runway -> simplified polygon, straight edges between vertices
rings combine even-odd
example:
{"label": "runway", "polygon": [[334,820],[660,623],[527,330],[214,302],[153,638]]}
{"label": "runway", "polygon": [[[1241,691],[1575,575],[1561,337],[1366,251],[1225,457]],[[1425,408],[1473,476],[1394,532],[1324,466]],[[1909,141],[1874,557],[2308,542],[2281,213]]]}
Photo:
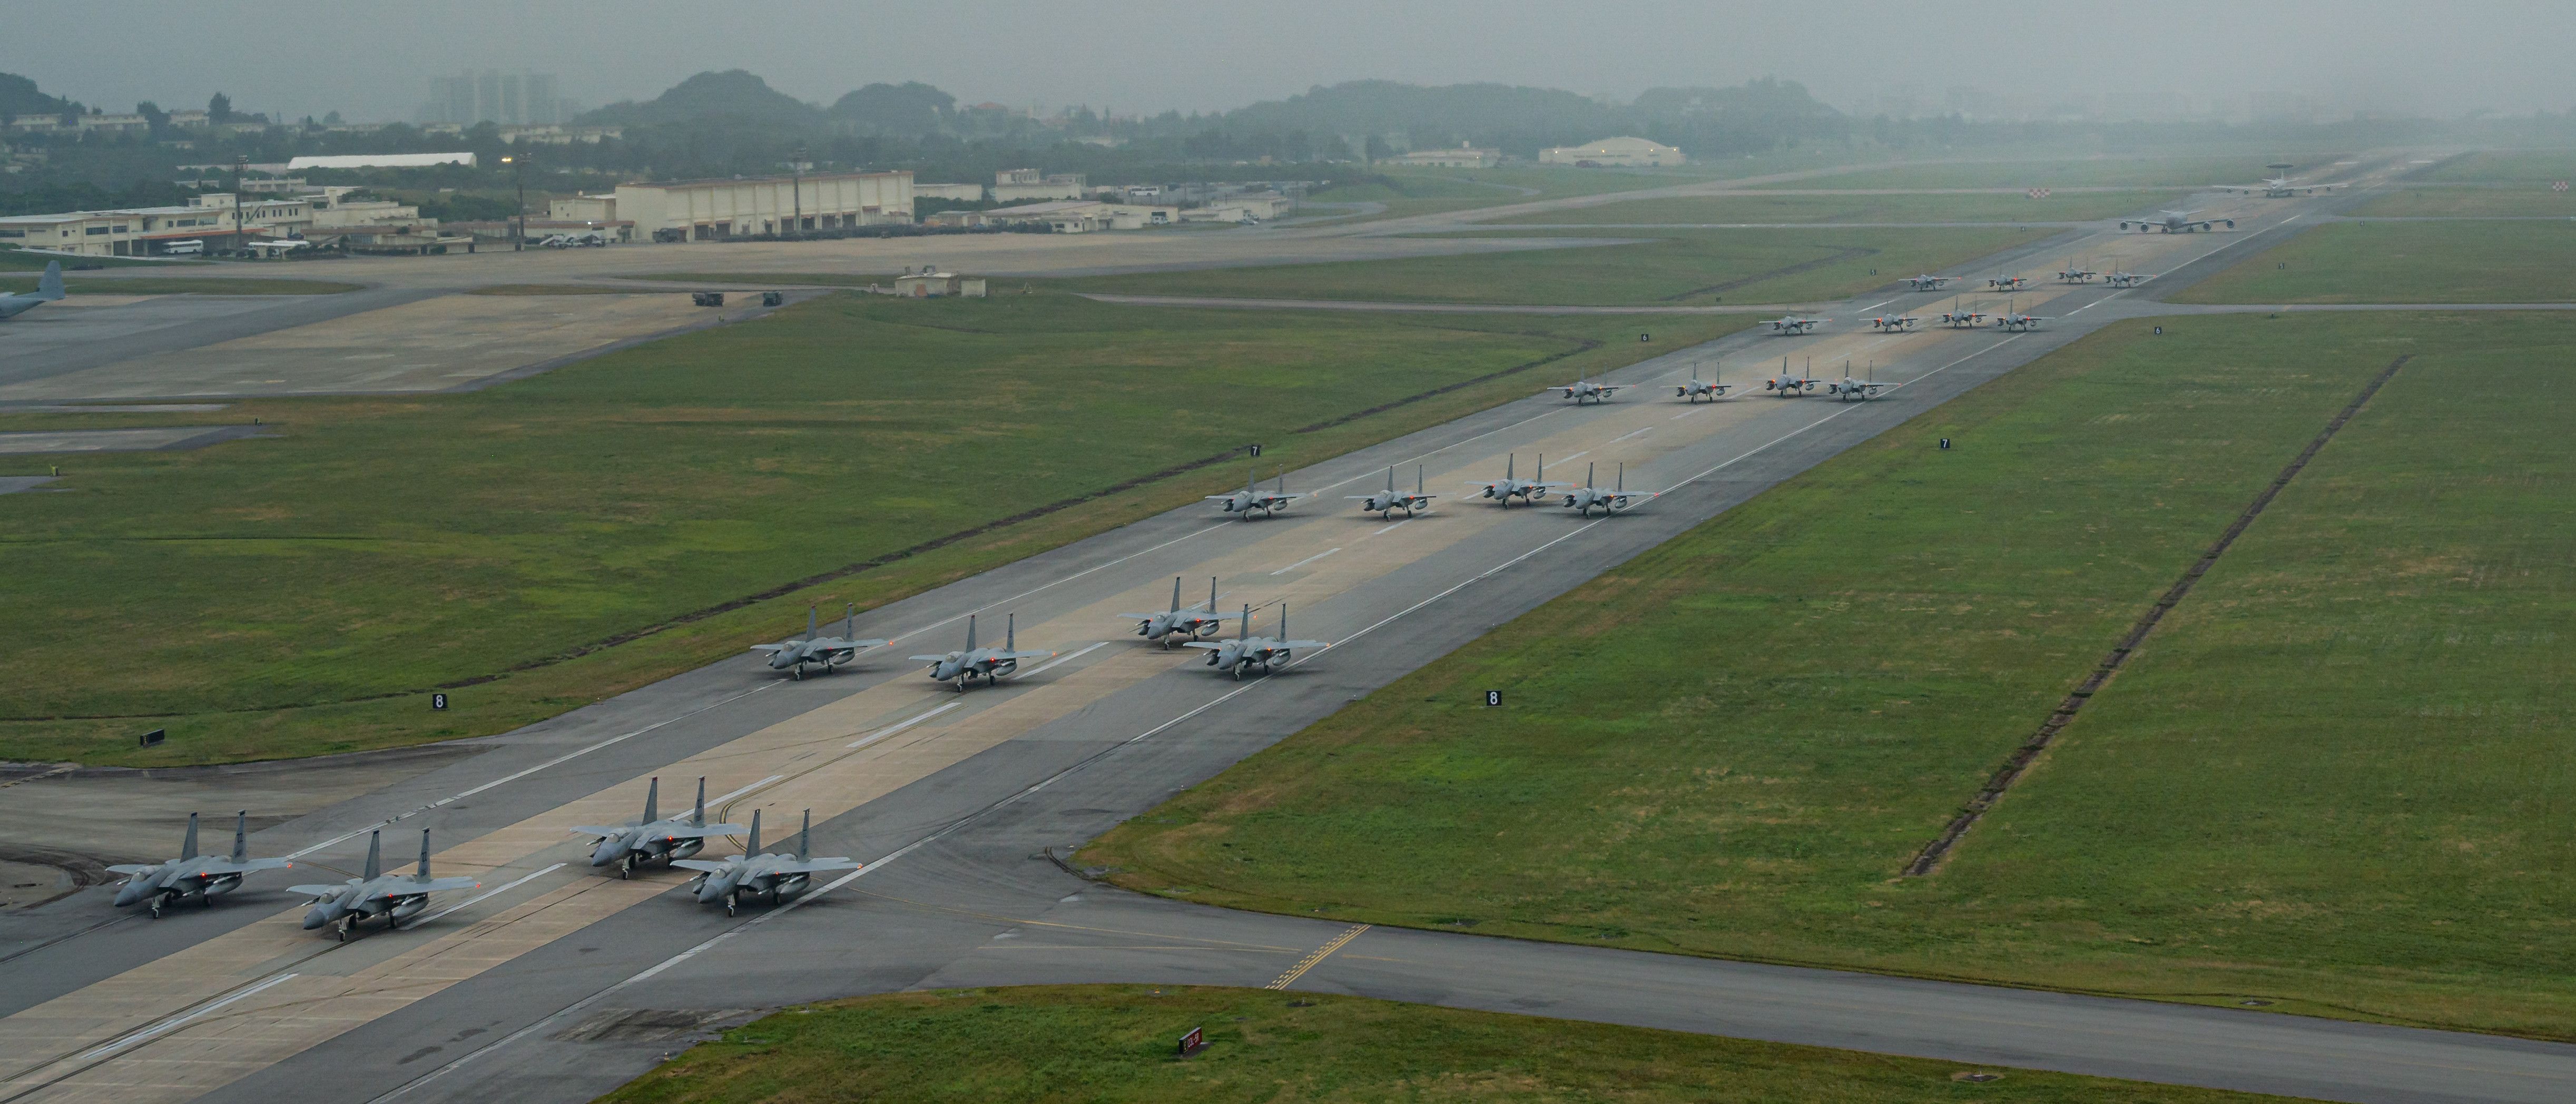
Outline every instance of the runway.
{"label": "runway", "polygon": [[[1271,521],[1219,521],[1204,507],[1172,512],[870,612],[858,632],[895,638],[886,656],[955,648],[965,615],[1018,616],[1020,645],[1059,653],[999,686],[958,695],[875,653],[832,677],[783,682],[747,658],[688,673],[486,743],[492,750],[259,834],[255,853],[296,853],[300,866],[212,909],[114,923],[98,889],[10,919],[0,937],[0,1101],[254,1099],[330,1086],[363,1099],[587,1099],[646,1069],[677,1037],[616,1028],[633,1009],[726,1011],[917,986],[1093,980],[1267,984],[1350,931],[1349,923],[1229,912],[1105,890],[1059,868],[1051,857],[1732,505],[2080,336],[2138,296],[2095,285],[2035,286],[2013,294],[2059,322],[2039,332],[1846,330],[1872,310],[1937,310],[1949,295],[1873,296],[1826,311],[1841,327],[1806,338],[1747,333],[1631,366],[1616,402],[1578,407],[1541,395],[1290,474],[1289,488],[1320,496]],[[2576,1094],[2576,1048],[2216,1010],[1370,928],[1308,966],[1292,984],[1415,1000],[2350,1100],[2565,1099]],[[569,825],[631,818],[652,775],[677,794],[705,774],[719,815],[785,824],[812,808],[819,852],[869,859],[867,870],[791,906],[730,919],[669,892],[682,879],[660,870],[630,882],[593,873]],[[337,944],[302,931],[277,885],[336,877],[303,866],[349,867],[382,823],[393,854],[422,826],[437,831],[439,872],[476,874],[482,887],[439,900],[416,929]],[[1296,633],[1336,642],[1283,674],[1238,683],[1135,639],[1116,612],[1162,608],[1174,575],[1255,604],[1265,629],[1290,602]],[[1461,486],[1543,453],[1560,480],[1578,463],[1626,462],[1628,486],[1665,488],[1651,504],[1608,520],[1465,501]],[[1751,397],[1687,407],[1659,389],[1706,360],[1738,385],[1781,355],[1869,359],[1896,388],[1867,403]],[[2247,200],[2236,235],[2106,235],[2083,251],[2181,283],[2258,243],[2309,205]],[[1419,464],[1442,506],[1412,521],[1360,516],[1343,501]]]}

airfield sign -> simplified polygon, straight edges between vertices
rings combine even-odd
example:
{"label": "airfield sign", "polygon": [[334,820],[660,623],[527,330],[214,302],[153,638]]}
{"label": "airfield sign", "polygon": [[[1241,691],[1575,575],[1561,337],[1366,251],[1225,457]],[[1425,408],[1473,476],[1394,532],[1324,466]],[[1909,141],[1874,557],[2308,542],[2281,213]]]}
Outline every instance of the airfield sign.
{"label": "airfield sign", "polygon": [[2041,199],[2048,198],[2050,194],[2050,189],[2046,187],[2034,187],[2026,189],[2026,195],[2032,199]]}
{"label": "airfield sign", "polygon": [[2570,182],[2567,180],[2559,180],[2552,183],[2552,188],[2554,192],[2564,193],[2570,191]]}

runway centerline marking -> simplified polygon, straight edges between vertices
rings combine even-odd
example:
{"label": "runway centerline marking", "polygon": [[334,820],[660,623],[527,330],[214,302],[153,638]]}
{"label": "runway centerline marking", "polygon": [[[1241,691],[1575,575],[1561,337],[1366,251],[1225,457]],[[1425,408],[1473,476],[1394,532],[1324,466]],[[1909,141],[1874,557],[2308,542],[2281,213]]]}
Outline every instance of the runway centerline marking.
{"label": "runway centerline marking", "polygon": [[1344,931],[1301,960],[1266,986],[1270,990],[1284,990],[1300,977],[1361,934],[1370,929],[1371,925],[1362,923],[1355,925]]}
{"label": "runway centerline marking", "polygon": [[774,774],[711,800],[711,804],[720,806],[746,794],[782,780],[788,776]]}
{"label": "runway centerline marking", "polygon": [[1335,547],[1269,573],[1272,577],[1288,572],[1339,552],[1343,548]]}
{"label": "runway centerline marking", "polygon": [[1029,671],[1015,673],[1009,677],[1014,681],[1033,676],[1078,658],[1107,645],[1107,641],[1094,643],[1071,653],[1051,660]]}
{"label": "runway centerline marking", "polygon": [[89,1060],[114,1053],[168,1032],[204,1016],[299,976],[294,971],[275,975],[210,1003],[164,1020],[80,1055],[80,1060]]}
{"label": "runway centerline marking", "polygon": [[1654,427],[1649,426],[1635,430],[1614,439],[1607,443],[1614,444],[1651,432]]}
{"label": "runway centerline marking", "polygon": [[931,709],[845,745],[846,748],[855,749],[878,741],[901,732],[933,717],[966,704],[964,701],[954,701]]}
{"label": "runway centerline marking", "polygon": [[1411,523],[1415,519],[1409,516],[1406,520],[1387,525],[1372,532],[1369,536],[1381,535]]}

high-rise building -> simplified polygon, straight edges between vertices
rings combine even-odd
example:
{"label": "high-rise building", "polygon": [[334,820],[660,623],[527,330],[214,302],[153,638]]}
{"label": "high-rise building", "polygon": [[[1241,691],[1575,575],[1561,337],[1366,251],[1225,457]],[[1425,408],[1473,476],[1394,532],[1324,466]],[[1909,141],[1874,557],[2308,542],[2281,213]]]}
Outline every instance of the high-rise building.
{"label": "high-rise building", "polygon": [[420,111],[420,122],[470,125],[487,121],[502,124],[550,124],[565,122],[574,111],[560,95],[557,75],[545,73],[507,73],[496,70],[478,70],[451,77],[432,78],[428,99]]}

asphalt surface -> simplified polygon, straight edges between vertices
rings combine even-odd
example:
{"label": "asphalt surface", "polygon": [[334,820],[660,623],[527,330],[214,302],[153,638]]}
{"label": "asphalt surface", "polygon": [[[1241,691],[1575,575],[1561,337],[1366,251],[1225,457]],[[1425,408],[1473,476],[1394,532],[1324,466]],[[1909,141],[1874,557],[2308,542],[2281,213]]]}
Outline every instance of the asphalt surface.
{"label": "asphalt surface", "polygon": [[[1018,681],[960,696],[928,689],[915,666],[871,657],[834,677],[785,682],[747,661],[717,664],[486,742],[488,751],[258,834],[253,851],[346,867],[373,825],[437,829],[446,872],[481,857],[484,889],[440,901],[419,928],[340,945],[291,932],[295,908],[274,876],[220,906],[156,921],[113,920],[99,889],[0,921],[0,1099],[267,1099],[324,1085],[350,1098],[585,1100],[646,1069],[694,1030],[780,1003],[913,987],[1088,981],[1267,984],[1350,929],[1345,922],[1224,911],[1128,894],[1083,881],[1051,858],[1467,641],[1780,481],[2144,305],[2140,295],[2091,286],[2023,291],[2060,320],[2040,333],[1739,335],[1615,372],[1617,382],[1669,381],[1696,360],[1749,364],[1783,350],[1877,350],[1880,376],[1905,383],[1870,403],[1748,397],[1690,409],[1644,385],[1601,407],[1528,399],[1291,474],[1289,486],[1325,496],[1271,522],[1216,521],[1205,508],[1176,511],[871,612],[859,632],[898,638],[890,653],[947,649],[965,613],[1018,613],[1024,643],[1064,652]],[[2576,1099],[2576,1047],[2264,1014],[1373,928],[1290,981],[1296,987],[1955,1059],[2359,1101]],[[666,873],[625,884],[590,873],[563,826],[630,811],[644,776],[726,772],[712,783],[779,819],[818,805],[816,852],[869,859],[868,869],[798,903],[735,917],[689,904]],[[1435,482],[1537,450],[1629,462],[1629,485],[1668,488],[1651,504],[1606,521],[1450,499],[1405,525],[1354,517],[1337,496],[1368,490],[1388,464],[1432,466]],[[1298,633],[1337,642],[1280,675],[1237,683],[1133,641],[1104,609],[1158,608],[1173,575],[1224,575],[1229,599],[1295,598]],[[2243,255],[2301,206],[2251,202],[2243,232],[2153,244],[2176,260],[2158,291]],[[1884,294],[1828,311],[1850,323]],[[1894,305],[1935,311],[1948,297],[1924,295]],[[2021,263],[2042,249],[1965,270]]]}

